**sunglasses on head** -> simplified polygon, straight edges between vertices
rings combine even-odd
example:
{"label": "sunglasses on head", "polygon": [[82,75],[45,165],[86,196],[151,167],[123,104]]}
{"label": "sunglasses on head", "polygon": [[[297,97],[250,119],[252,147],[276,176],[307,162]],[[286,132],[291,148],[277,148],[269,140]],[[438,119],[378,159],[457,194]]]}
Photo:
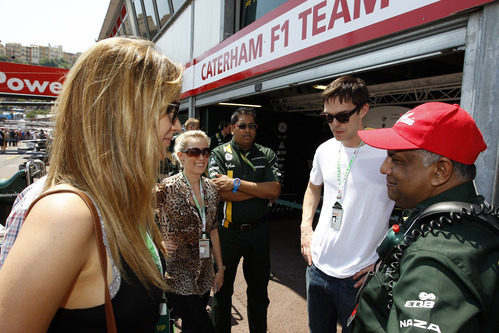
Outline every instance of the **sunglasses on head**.
{"label": "sunglasses on head", "polygon": [[237,124],[233,125],[233,126],[238,128],[242,130],[244,130],[248,127],[250,128],[248,129],[256,130],[258,126],[256,123],[248,123],[250,124],[243,123],[239,123],[241,124]]}
{"label": "sunglasses on head", "polygon": [[170,116],[170,117],[172,124],[175,123],[178,118],[180,103],[176,102],[172,102],[174,103],[170,103],[167,107],[167,112]]}
{"label": "sunglasses on head", "polygon": [[328,123],[332,123],[335,118],[338,122],[343,123],[347,123],[352,115],[360,110],[360,106],[358,106],[353,109],[354,110],[342,112],[335,115],[325,112],[320,113],[319,115],[322,120]]}
{"label": "sunglasses on head", "polygon": [[211,153],[211,148],[206,148],[202,149],[198,148],[188,148],[185,150],[180,151],[184,153],[185,153],[190,157],[198,157],[202,154],[205,157],[210,157]]}

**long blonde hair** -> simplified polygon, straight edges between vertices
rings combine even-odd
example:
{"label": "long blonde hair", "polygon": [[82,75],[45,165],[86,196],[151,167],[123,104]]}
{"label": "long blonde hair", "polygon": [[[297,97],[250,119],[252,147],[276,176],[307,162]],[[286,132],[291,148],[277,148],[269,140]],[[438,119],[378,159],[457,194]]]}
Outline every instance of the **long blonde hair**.
{"label": "long blonde hair", "polygon": [[165,284],[152,258],[144,239],[144,232],[149,230],[155,243],[160,245],[161,237],[154,218],[155,197],[153,191],[159,168],[161,140],[158,136],[158,122],[170,103],[179,99],[181,86],[182,67],[173,63],[165,56],[156,51],[153,43],[144,40],[125,38],[110,38],[97,43],[80,57],[68,74],[54,108],[56,121],[51,149],[51,163],[48,174],[47,187],[63,183],[69,184],[90,194],[101,211],[112,255],[119,269],[123,274],[123,258],[146,288],[152,285],[164,288]]}

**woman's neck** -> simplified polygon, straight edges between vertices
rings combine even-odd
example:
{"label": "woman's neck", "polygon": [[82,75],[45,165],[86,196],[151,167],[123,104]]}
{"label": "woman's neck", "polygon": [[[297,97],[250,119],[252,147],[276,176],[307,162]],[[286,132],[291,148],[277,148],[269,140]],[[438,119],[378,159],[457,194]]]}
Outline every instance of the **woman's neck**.
{"label": "woman's neck", "polygon": [[193,188],[197,188],[199,187],[200,175],[189,172],[186,170],[184,170],[184,174],[188,180],[190,184]]}

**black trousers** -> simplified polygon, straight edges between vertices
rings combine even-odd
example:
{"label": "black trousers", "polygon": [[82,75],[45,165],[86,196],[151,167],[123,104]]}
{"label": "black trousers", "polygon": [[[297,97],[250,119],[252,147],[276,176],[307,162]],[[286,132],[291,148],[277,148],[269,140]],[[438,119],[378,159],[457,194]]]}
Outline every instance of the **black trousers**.
{"label": "black trousers", "polygon": [[250,333],[265,333],[267,330],[267,310],[269,303],[267,288],[268,286],[270,270],[270,257],[269,253],[270,245],[270,235],[268,223],[264,223],[251,231],[242,231],[227,229],[223,227],[219,227],[219,233],[223,259],[224,264],[226,268],[224,275],[224,282],[222,288],[213,296],[212,313],[212,319],[217,333],[227,333],[231,332],[231,317],[232,297],[237,269],[241,257],[243,257],[243,272],[247,285],[247,307],[249,330]]}
{"label": "black trousers", "polygon": [[169,308],[173,308],[173,312],[182,319],[182,332],[185,333],[201,333],[200,332],[215,333],[212,323],[206,309],[209,300],[210,290],[208,292],[202,295],[182,295],[171,293],[166,293]]}

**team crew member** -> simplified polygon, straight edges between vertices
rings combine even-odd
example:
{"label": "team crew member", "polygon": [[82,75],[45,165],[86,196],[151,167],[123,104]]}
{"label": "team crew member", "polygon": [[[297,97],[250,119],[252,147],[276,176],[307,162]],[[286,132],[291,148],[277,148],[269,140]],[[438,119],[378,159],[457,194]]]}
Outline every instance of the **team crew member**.
{"label": "team crew member", "polygon": [[218,129],[219,131],[212,136],[211,139],[210,147],[212,150],[219,145],[230,141],[231,137],[231,126],[230,122],[226,120],[222,120],[219,124]]}
{"label": "team crew member", "polygon": [[209,172],[223,202],[223,217],[220,222],[219,232],[223,258],[226,268],[223,287],[215,294],[212,310],[212,317],[217,333],[231,332],[231,299],[233,292],[233,285],[240,258],[244,257],[243,270],[247,285],[248,303],[247,307],[250,332],[266,332],[267,322],[267,309],[269,302],[267,290],[270,271],[269,242],[269,227],[265,218],[269,210],[269,203],[277,199],[280,193],[280,175],[277,166],[275,153],[270,149],[254,143],[257,127],[254,109],[238,108],[231,117],[233,139],[229,142],[213,149],[209,167]]}
{"label": "team crew member", "polygon": [[[481,204],[485,199],[477,194],[473,181],[476,171],[474,163],[480,152],[486,149],[486,145],[478,128],[467,112],[458,106],[441,103],[426,103],[404,114],[392,128],[358,132],[367,145],[389,150],[380,172],[385,174],[388,194],[399,206],[410,209],[407,220],[401,224],[399,233],[407,233],[399,247],[394,247],[391,241],[396,233],[390,233],[378,250],[384,259],[372,279],[370,279],[361,295],[354,327],[354,332],[499,332],[499,320],[496,312],[499,307],[499,220],[496,212],[494,217],[485,210],[484,214],[449,214],[449,207],[458,206],[454,202]],[[442,212],[421,219],[439,206]],[[393,255],[386,249],[394,249]]]}

